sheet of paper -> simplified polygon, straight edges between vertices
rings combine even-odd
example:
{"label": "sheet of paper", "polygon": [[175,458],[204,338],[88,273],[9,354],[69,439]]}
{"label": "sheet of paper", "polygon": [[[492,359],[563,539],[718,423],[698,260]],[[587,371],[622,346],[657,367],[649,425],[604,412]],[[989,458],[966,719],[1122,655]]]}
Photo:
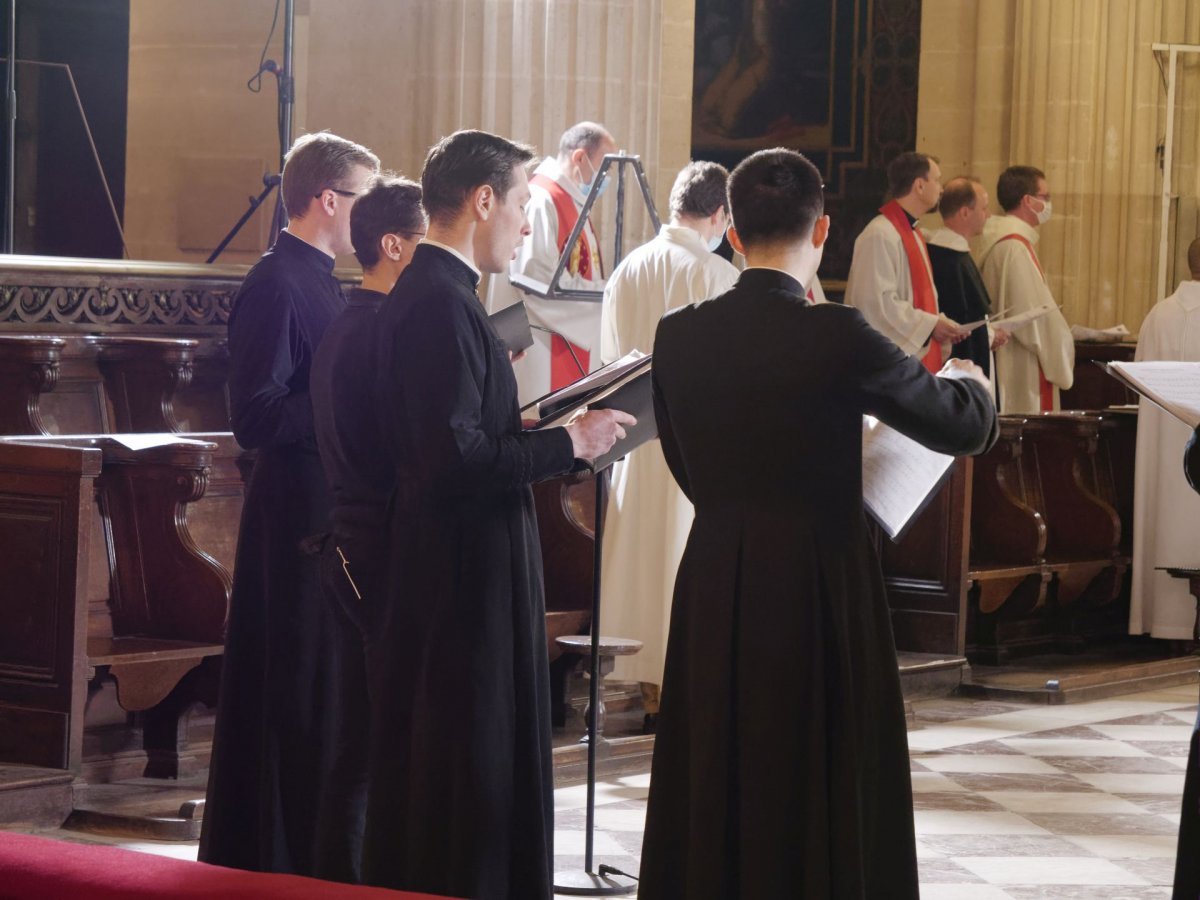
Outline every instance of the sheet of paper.
{"label": "sheet of paper", "polygon": [[1200,425],[1200,362],[1111,362],[1107,368],[1140,394],[1158,405],[1193,429]]}
{"label": "sheet of paper", "polygon": [[893,540],[923,505],[953,463],[954,457],[932,451],[872,417],[863,417],[863,496],[866,507]]}
{"label": "sheet of paper", "polygon": [[989,320],[986,319],[958,325],[962,329],[971,332],[982,326],[986,326]]}
{"label": "sheet of paper", "polygon": [[614,362],[599,369],[556,391],[537,400],[523,408],[522,412],[533,409],[540,419],[557,411],[571,405],[575,399],[597,389],[603,385],[617,381],[638,365],[639,361],[647,355],[635,349]]}
{"label": "sheet of paper", "polygon": [[992,320],[992,325],[1010,331],[1049,313],[1058,307],[1052,303],[1045,303],[1040,306],[1005,318]]}
{"label": "sheet of paper", "polygon": [[183,437],[173,433],[125,433],[123,434],[110,434],[104,436],[131,450],[137,451],[155,447],[179,444],[204,444],[208,442]]}

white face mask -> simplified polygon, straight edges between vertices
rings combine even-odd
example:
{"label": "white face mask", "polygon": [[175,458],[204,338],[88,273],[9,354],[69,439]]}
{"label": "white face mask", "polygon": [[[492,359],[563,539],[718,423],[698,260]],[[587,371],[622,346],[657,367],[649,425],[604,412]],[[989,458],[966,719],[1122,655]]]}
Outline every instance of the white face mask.
{"label": "white face mask", "polygon": [[1043,201],[1043,209],[1035,214],[1039,225],[1043,225],[1051,219],[1052,211],[1052,203],[1048,200]]}
{"label": "white face mask", "polygon": [[710,252],[715,252],[721,245],[724,235],[724,230],[722,230],[710,237],[707,243],[708,249]]}

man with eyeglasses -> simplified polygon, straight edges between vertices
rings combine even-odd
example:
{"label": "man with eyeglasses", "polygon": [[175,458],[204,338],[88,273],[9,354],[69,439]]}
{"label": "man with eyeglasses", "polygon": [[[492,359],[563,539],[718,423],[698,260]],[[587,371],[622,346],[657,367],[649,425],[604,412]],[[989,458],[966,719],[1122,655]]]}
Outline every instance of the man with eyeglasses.
{"label": "man with eyeglasses", "polygon": [[250,271],[236,297],[229,324],[229,395],[232,430],[241,446],[258,452],[246,487],[222,667],[222,679],[200,852],[202,861],[251,870],[343,877],[350,865],[322,828],[326,778],[338,731],[338,707],[329,649],[329,610],[322,599],[317,558],[303,555],[299,542],[313,534],[328,531],[329,492],[319,458],[309,388],[310,367],[325,330],[346,304],[333,270],[336,255],[350,252],[350,213],[356,199],[378,172],[379,159],[364,147],[326,132],[299,137],[286,157],[281,182],[282,199],[290,221],[273,246]]}
{"label": "man with eyeglasses", "polygon": [[1051,219],[1051,195],[1043,171],[1030,166],[1011,166],[999,176],[996,194],[1005,215],[990,218],[985,226],[976,258],[997,318],[1005,319],[1041,308],[1049,308],[1043,315],[1009,328],[1012,339],[996,350],[996,373],[1002,414],[1030,414],[1060,409],[1060,391],[1072,387],[1074,371],[1074,342],[1068,325],[1055,302],[1036,249],[1041,227]]}
{"label": "man with eyeglasses", "polygon": [[[579,122],[561,135],[557,157],[546,157],[529,178],[531,198],[526,208],[531,230],[510,266],[509,273],[549,283],[606,155],[617,151],[616,141],[602,125],[592,122]],[[527,403],[575,380],[598,364],[601,304],[585,300],[549,300],[522,293],[501,274],[489,278],[488,312],[495,312],[523,299],[535,330],[535,343],[515,366],[521,403]],[[562,288],[602,291],[605,285],[600,245],[589,218],[571,252],[558,286]]]}

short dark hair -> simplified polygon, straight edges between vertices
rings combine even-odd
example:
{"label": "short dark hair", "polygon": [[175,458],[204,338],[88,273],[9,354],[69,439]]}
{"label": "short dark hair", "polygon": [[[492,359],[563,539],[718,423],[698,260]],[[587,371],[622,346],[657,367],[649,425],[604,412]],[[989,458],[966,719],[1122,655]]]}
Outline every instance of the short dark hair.
{"label": "short dark hair", "polygon": [[1191,276],[1194,280],[1200,278],[1200,236],[1190,243],[1187,252],[1187,258]]}
{"label": "short dark hair", "polygon": [[673,185],[669,198],[669,210],[672,217],[707,218],[720,209],[728,210],[727,183],[729,176],[728,170],[715,162],[691,162],[680,171]]}
{"label": "short dark hair", "polygon": [[590,156],[597,151],[606,139],[611,140],[609,132],[600,124],[588,121],[575,124],[566,130],[561,137],[558,152],[560,158],[568,155],[576,149],[583,149]]}
{"label": "short dark hair", "polygon": [[978,195],[976,187],[981,185],[980,179],[970,176],[961,176],[953,179],[945,185],[938,207],[939,212],[943,219],[948,219],[964,208],[975,209]]}
{"label": "short dark hair", "polygon": [[928,177],[932,163],[937,161],[936,157],[922,153],[909,151],[899,154],[889,164],[887,169],[888,191],[890,199],[897,199],[910,193],[916,180]]}
{"label": "short dark hair", "polygon": [[483,185],[490,185],[501,203],[512,186],[514,169],[525,165],[534,158],[534,150],[529,146],[515,143],[497,135],[477,130],[462,130],[443,138],[429,150],[424,164],[421,179],[424,206],[431,221],[449,221],[459,214],[472,191]]}
{"label": "short dark hair", "polygon": [[328,132],[319,132],[298,137],[285,156],[280,188],[284,206],[289,218],[299,219],[307,212],[311,200],[327,188],[344,189],[355,167],[361,166],[377,173],[380,165],[378,157],[365,147]]}
{"label": "short dark hair", "polygon": [[1025,195],[1033,195],[1037,193],[1037,183],[1039,179],[1045,180],[1044,172],[1032,166],[1011,166],[1000,175],[997,184],[997,200],[1002,208],[1006,213],[1016,209]]}
{"label": "short dark hair", "polygon": [[377,178],[367,191],[358,198],[351,210],[350,219],[350,233],[355,255],[363,269],[369,271],[379,264],[381,256],[380,241],[385,234],[418,234],[424,231],[424,211],[421,204],[421,188],[416,182],[387,173]]}
{"label": "short dark hair", "polygon": [[811,234],[815,222],[824,212],[823,184],[820,172],[806,157],[792,150],[776,148],[756,152],[741,162],[728,178],[728,195],[734,226],[741,241],[747,246],[783,243],[799,240]]}

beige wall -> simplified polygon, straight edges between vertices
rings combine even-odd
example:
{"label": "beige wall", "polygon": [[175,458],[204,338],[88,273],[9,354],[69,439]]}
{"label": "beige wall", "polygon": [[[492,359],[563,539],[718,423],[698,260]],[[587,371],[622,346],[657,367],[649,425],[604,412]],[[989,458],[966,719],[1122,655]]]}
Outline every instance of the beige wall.
{"label": "beige wall", "polygon": [[1115,2],[1093,0],[923,0],[917,149],[940,156],[946,176],[969,173],[979,176],[993,195],[997,176],[1009,164],[1033,164],[1045,170],[1054,200],[1054,218],[1043,230],[1040,252],[1056,295],[1069,321],[1102,328],[1122,323],[1135,332],[1156,297],[1159,172],[1155,151],[1162,133],[1165,96],[1150,44],[1161,41],[1200,42],[1200,5],[1191,0],[1146,0]]}
{"label": "beige wall", "polygon": [[[563,129],[580,118],[604,121],[627,152],[640,154],[662,210],[674,175],[689,157],[694,6],[690,0],[574,0],[547,4],[542,0],[313,0],[298,4],[296,134],[326,128],[366,144],[379,154],[385,165],[416,178],[428,145],[459,127],[494,130],[552,152]],[[269,76],[260,95],[244,89],[269,27],[274,0],[131,0],[127,231],[134,257],[195,260],[207,254],[187,244],[213,245],[242,211],[262,172],[274,169],[274,85]],[[231,261],[251,261],[260,252],[269,218],[260,212]],[[626,231],[626,247],[649,236],[645,219],[634,211]],[[281,24],[267,56],[281,60]],[[600,218],[611,222],[612,190]]]}

